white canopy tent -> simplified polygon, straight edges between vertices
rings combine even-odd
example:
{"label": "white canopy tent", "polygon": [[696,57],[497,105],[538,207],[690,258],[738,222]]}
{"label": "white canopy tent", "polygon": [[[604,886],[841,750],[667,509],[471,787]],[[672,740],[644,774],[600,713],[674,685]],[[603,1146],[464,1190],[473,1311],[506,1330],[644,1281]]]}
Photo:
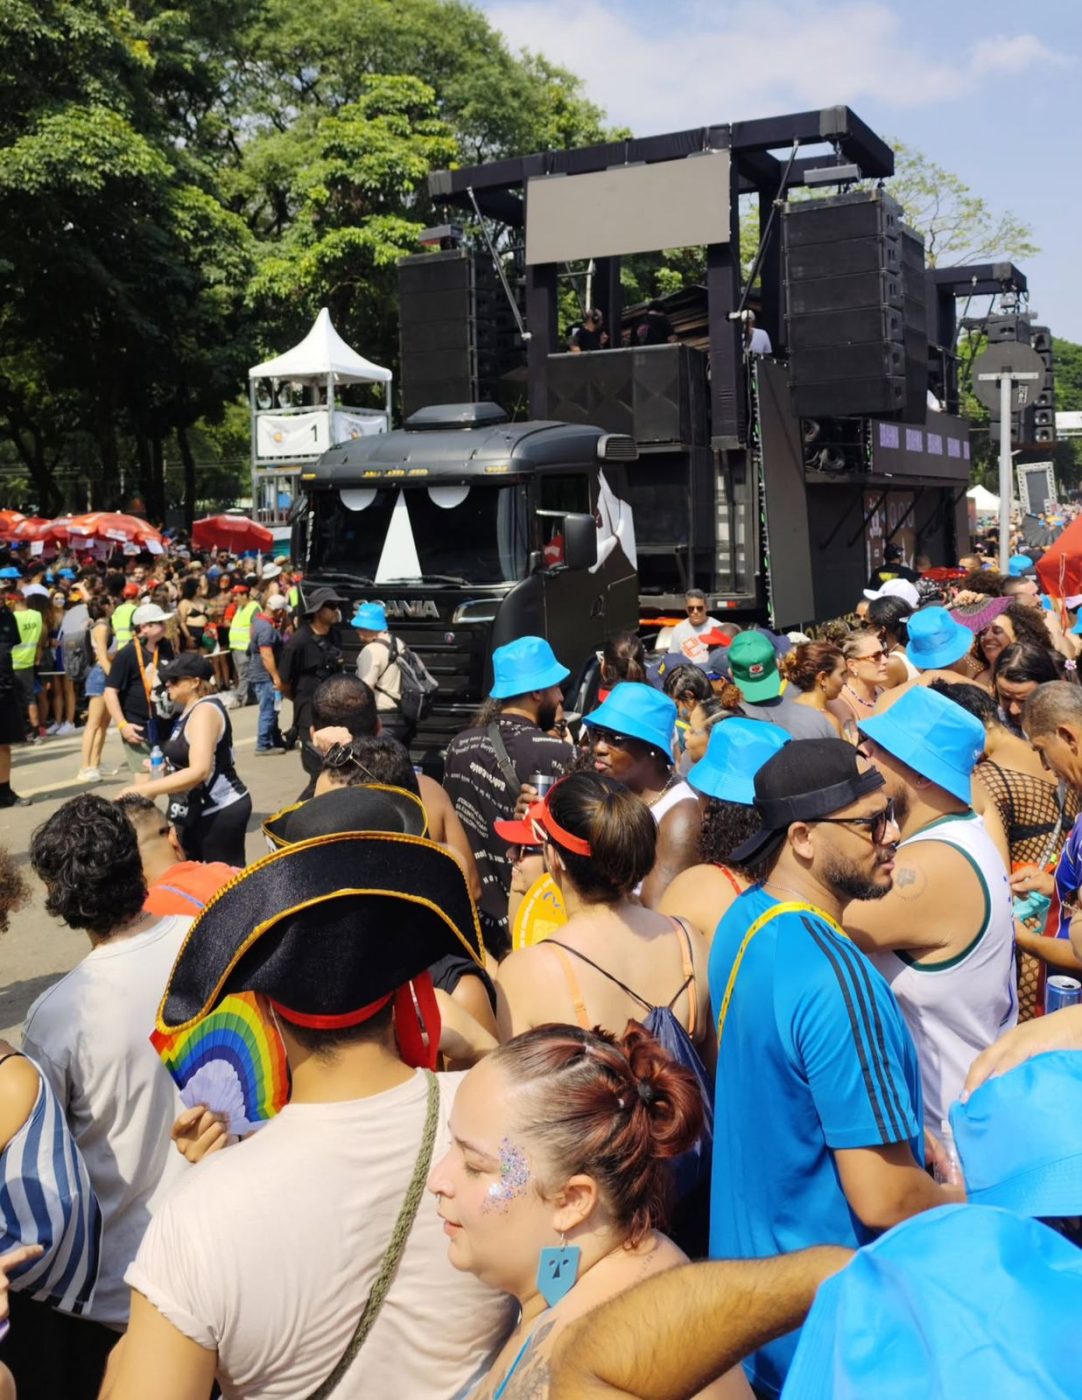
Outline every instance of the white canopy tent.
{"label": "white canopy tent", "polygon": [[392,372],[370,362],[351,348],[335,330],[327,308],[322,308],[306,337],[291,349],[250,369],[249,379],[267,378],[281,380],[324,379],[331,376],[337,384],[373,382],[391,384]]}
{"label": "white canopy tent", "polygon": [[974,512],[978,515],[998,515],[1000,504],[1000,498],[981,485],[977,485],[969,490],[966,494],[969,501],[973,503]]}
{"label": "white canopy tent", "polygon": [[[333,325],[327,308],[322,308],[304,340],[285,352],[249,369],[252,422],[252,492],[256,519],[272,525],[284,518],[289,491],[295,490],[300,466],[319,457],[332,446],[358,438],[388,432],[391,424],[392,371],[368,361],[344,341]],[[385,385],[385,405],[383,409],[348,406],[336,401],[336,387],[364,383]],[[295,403],[290,385],[302,386],[305,402]],[[273,382],[269,394],[264,382]]]}

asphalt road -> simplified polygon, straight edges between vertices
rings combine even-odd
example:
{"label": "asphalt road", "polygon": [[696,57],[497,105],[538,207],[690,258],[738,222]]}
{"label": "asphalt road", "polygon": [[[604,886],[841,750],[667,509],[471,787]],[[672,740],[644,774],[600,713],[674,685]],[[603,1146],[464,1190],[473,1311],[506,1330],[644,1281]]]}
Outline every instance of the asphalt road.
{"label": "asphalt road", "polygon": [[[34,895],[31,903],[12,917],[7,934],[0,936],[0,1026],[7,1037],[17,1033],[31,1003],[46,987],[77,963],[90,948],[85,933],[71,930],[45,913],[42,887],[29,867],[28,850],[33,831],[67,799],[88,790],[109,798],[130,781],[119,737],[110,729],[102,766],[121,770],[94,786],[74,781],[80,765],[81,731],[69,738],[48,738],[39,745],[14,748],[12,785],[19,794],[33,798],[31,807],[0,809],[0,842],[25,870]],[[294,800],[306,783],[298,752],[258,758],[253,757],[257,706],[231,711],[238,767],[252,794],[253,812],[247,836],[247,854],[250,861],[268,852],[259,823]]]}

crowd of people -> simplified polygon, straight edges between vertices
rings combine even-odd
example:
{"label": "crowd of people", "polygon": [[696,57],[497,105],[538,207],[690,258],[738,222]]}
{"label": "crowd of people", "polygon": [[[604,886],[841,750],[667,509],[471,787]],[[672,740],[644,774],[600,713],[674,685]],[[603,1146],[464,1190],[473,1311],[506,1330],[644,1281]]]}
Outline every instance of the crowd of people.
{"label": "crowd of people", "polygon": [[[30,1007],[20,1048],[0,1044],[0,1290],[11,1316],[0,1350],[9,1394],[110,1400],[388,1396],[424,1400],[639,1396],[1077,1395],[1072,1310],[1082,1291],[1077,1127],[1082,1097],[1082,1006],[1043,1014],[1047,979],[1082,976],[1082,690],[1075,677],[1082,630],[1062,601],[1042,599],[1030,555],[922,575],[887,557],[848,616],[790,635],[714,619],[701,592],[687,594],[686,619],[651,640],[615,633],[602,652],[597,699],[577,724],[562,714],[568,669],[543,637],[521,636],[494,650],[489,700],[447,747],[440,780],[413,764],[412,661],[373,602],[344,617],[345,599],[270,560],[186,559],[176,551],[145,566],[11,568],[11,744],[86,718],[81,779],[97,781],[106,728],[116,722],[132,772],[114,801],[90,790],[64,803],[33,833],[29,859],[51,915],[88,935],[87,956]],[[289,1064],[289,1102],[257,1130],[238,1136],[220,1105],[185,1101],[149,1037],[181,1034],[242,993]],[[258,703],[257,755],[301,750],[297,800],[261,823],[269,854],[246,864],[252,801],[233,748],[231,712]],[[0,922],[27,899],[27,878],[0,857]]]}

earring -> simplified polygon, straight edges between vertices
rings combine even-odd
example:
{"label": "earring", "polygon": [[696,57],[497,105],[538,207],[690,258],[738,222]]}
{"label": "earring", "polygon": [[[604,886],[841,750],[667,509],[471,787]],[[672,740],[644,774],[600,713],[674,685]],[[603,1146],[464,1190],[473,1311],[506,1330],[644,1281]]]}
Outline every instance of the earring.
{"label": "earring", "polygon": [[538,1290],[550,1308],[555,1306],[574,1286],[577,1281],[581,1255],[579,1246],[567,1246],[565,1235],[561,1235],[561,1246],[542,1248],[540,1252],[537,1279]]}

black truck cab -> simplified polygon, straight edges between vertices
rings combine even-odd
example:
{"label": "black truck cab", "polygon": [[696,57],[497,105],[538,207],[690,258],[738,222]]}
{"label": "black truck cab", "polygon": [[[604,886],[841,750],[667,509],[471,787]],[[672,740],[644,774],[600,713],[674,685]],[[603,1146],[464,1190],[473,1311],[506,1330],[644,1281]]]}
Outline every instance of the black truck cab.
{"label": "black truck cab", "polygon": [[[624,463],[637,457],[634,440],[593,427],[553,422],[513,423],[494,404],[436,405],[413,414],[402,429],[336,445],[303,474],[293,520],[293,556],[302,562],[306,587],[329,583],[353,603],[380,601],[394,634],[420,654],[439,685],[432,714],[422,725],[414,748],[438,751],[463,726],[491,688],[491,651],[524,633],[545,636],[572,673],[566,692],[570,710],[607,633],[638,625],[638,592],[633,521],[626,501]],[[360,648],[344,614],[340,640],[351,668]]]}

